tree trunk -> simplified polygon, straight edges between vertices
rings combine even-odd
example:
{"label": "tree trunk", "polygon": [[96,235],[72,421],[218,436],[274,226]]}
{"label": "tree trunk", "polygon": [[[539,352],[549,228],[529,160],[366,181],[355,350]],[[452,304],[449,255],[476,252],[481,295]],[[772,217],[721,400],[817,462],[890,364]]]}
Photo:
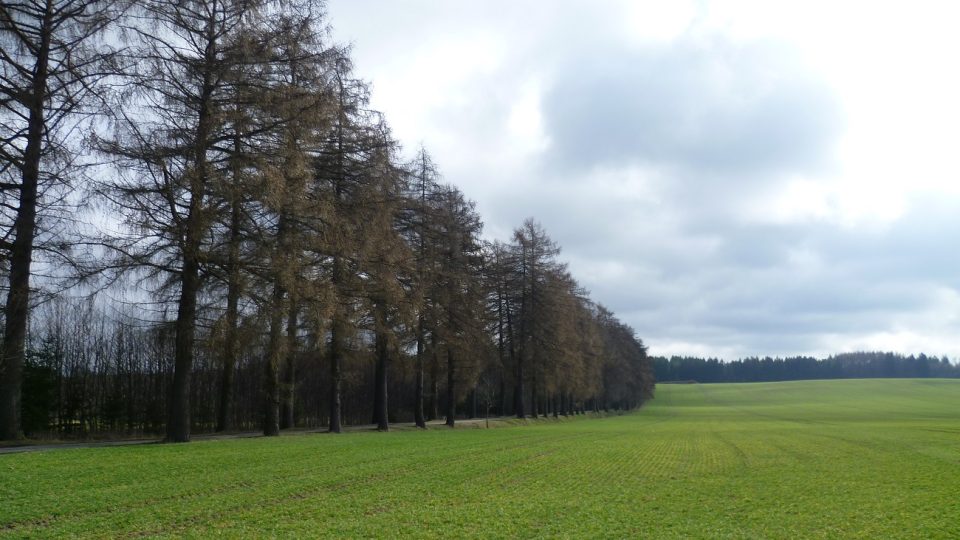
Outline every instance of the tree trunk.
{"label": "tree trunk", "polygon": [[534,373],[531,379],[531,410],[532,416],[535,420],[539,417],[538,411],[539,407],[539,401],[537,391],[537,380],[536,373]]}
{"label": "tree trunk", "polygon": [[386,324],[386,315],[383,305],[378,303],[376,309],[375,353],[376,357],[374,403],[374,421],[379,431],[389,431],[388,414],[387,378],[388,356],[388,344]]}
{"label": "tree trunk", "polygon": [[279,369],[283,356],[282,344],[283,304],[285,293],[278,279],[274,284],[270,316],[270,330],[267,359],[265,363],[264,380],[264,397],[263,432],[265,436],[279,436],[280,408]]}
{"label": "tree trunk", "polygon": [[200,288],[199,260],[203,231],[201,227],[203,200],[208,181],[207,158],[212,121],[210,109],[214,87],[212,70],[216,62],[215,37],[211,36],[205,53],[203,79],[200,94],[196,133],[193,150],[193,169],[186,172],[189,176],[190,198],[187,216],[184,221],[183,264],[181,271],[181,292],[176,323],[174,375],[168,419],[167,442],[188,442],[190,438],[191,423],[190,398],[191,374],[193,361],[197,296]]}
{"label": "tree trunk", "polygon": [[284,368],[282,372],[281,399],[280,428],[287,429],[295,427],[295,417],[294,413],[296,369],[298,318],[299,305],[296,301],[293,294],[291,294],[287,323],[287,344],[284,359]]}
{"label": "tree trunk", "polygon": [[524,374],[522,356],[522,347],[518,355],[514,345],[515,342],[514,337],[512,319],[508,304],[507,315],[507,325],[510,338],[510,355],[515,364],[516,368],[515,374],[516,378],[514,396],[514,408],[517,418],[521,419],[525,418],[524,401]]}
{"label": "tree trunk", "polygon": [[330,369],[331,376],[329,397],[330,401],[329,408],[330,417],[329,422],[329,432],[334,433],[341,433],[341,381],[342,377],[341,370],[341,363],[344,356],[345,324],[342,308],[338,307],[331,325],[331,333],[329,353]]}
{"label": "tree trunk", "polygon": [[[506,385],[505,381],[506,369],[505,359],[506,355],[504,328],[504,301],[502,289],[502,282],[499,278],[497,281],[497,330],[498,344],[499,374],[500,378],[499,383],[499,416],[506,416]],[[486,415],[489,416],[489,410]]]}
{"label": "tree trunk", "polygon": [[19,203],[14,224],[15,237],[12,242],[9,258],[9,287],[4,312],[4,338],[0,360],[0,440],[17,439],[23,437],[21,424],[22,382],[26,335],[29,312],[30,280],[32,255],[36,229],[37,195],[45,124],[44,105],[47,95],[47,85],[50,43],[53,31],[47,26],[46,21],[41,28],[41,41],[34,70],[28,121],[27,138],[22,167]]}
{"label": "tree trunk", "polygon": [[431,374],[431,392],[429,416],[428,419],[433,420],[439,418],[439,360],[437,357],[435,336],[432,340],[432,353]]}
{"label": "tree trunk", "polygon": [[199,265],[195,255],[186,255],[181,276],[181,293],[175,327],[174,360],[174,370],[168,414],[166,440],[170,442],[189,442],[191,429],[190,408],[190,391],[195,331],[196,298],[199,287]]}
{"label": "tree trunk", "polygon": [[[238,339],[238,308],[240,293],[240,260],[239,262],[241,211],[239,197],[234,197],[231,206],[231,226],[229,242],[228,277],[225,341],[222,359],[223,367],[216,431],[221,432],[229,430],[233,427],[233,416],[232,412],[235,372],[237,359]],[[235,148],[238,152],[239,143],[235,142]]]}
{"label": "tree trunk", "polygon": [[447,406],[446,425],[454,428],[455,420],[456,407],[455,392],[455,370],[454,353],[448,345],[447,350]]}
{"label": "tree trunk", "polygon": [[[330,408],[329,433],[340,433],[342,428],[342,375],[341,364],[345,355],[345,343],[347,326],[344,294],[346,277],[342,253],[336,253],[333,258],[331,281],[334,291],[337,296],[331,327],[330,358],[331,379],[330,384]],[[346,112],[344,96],[345,92],[344,83],[338,69],[335,73],[339,89],[338,98],[339,102],[337,128],[337,151],[338,175],[334,187],[334,202],[339,205],[343,197],[343,183],[346,179],[344,136],[344,128]]]}
{"label": "tree trunk", "polygon": [[499,416],[506,416],[506,408],[507,404],[506,393],[505,374],[502,368],[500,373],[499,394]]}
{"label": "tree trunk", "polygon": [[517,378],[514,395],[515,397],[515,404],[516,418],[523,419],[526,417],[524,404],[523,365],[518,360],[517,368],[517,372],[516,376]]}
{"label": "tree trunk", "polygon": [[426,428],[424,413],[424,357],[425,335],[424,322],[422,314],[418,321],[417,342],[415,384],[415,400],[414,407],[415,423],[418,428]]}
{"label": "tree trunk", "polygon": [[194,352],[195,326],[197,297],[200,285],[198,253],[199,245],[198,217],[200,204],[201,188],[196,184],[192,189],[193,195],[191,201],[185,243],[183,267],[181,273],[181,292],[175,329],[174,358],[174,371],[168,413],[166,440],[170,442],[189,442],[191,433],[191,416],[190,401],[192,368]]}

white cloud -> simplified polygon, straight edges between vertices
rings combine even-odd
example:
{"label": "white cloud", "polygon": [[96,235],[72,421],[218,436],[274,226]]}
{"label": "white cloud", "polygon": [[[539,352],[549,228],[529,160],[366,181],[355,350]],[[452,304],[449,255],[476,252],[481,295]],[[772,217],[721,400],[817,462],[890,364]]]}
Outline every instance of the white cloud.
{"label": "white cloud", "polygon": [[698,10],[695,2],[688,0],[678,0],[667,2],[655,0],[630,0],[623,3],[623,15],[619,18],[623,24],[624,37],[627,42],[642,46],[647,45],[652,42],[661,42],[674,40],[688,30],[698,16]]}
{"label": "white cloud", "polygon": [[929,0],[907,3],[735,0],[590,2],[586,0],[455,3],[442,0],[331,0],[329,7],[336,37],[354,42],[358,73],[374,82],[373,105],[385,111],[397,137],[410,149],[425,141],[447,178],[477,200],[489,234],[504,238],[525,217],[535,215],[559,243],[576,277],[643,337],[656,353],[732,357],[757,354],[819,354],[858,349],[887,349],[959,356],[960,260],[953,231],[960,230],[960,161],[955,157],[960,111],[960,71],[953,68],[960,45],[960,3]]}
{"label": "white cloud", "polygon": [[517,151],[523,154],[539,153],[549,148],[550,140],[544,129],[542,114],[542,84],[538,78],[531,78],[520,87],[518,95],[512,104],[507,122],[507,130],[512,139],[512,147]]}

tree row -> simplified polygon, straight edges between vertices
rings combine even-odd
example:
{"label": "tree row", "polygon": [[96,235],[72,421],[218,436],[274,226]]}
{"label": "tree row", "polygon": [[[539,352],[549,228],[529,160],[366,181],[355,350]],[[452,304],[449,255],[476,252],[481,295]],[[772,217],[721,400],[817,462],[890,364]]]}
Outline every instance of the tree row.
{"label": "tree row", "polygon": [[657,380],[664,381],[729,382],[747,382],[860,378],[897,378],[960,377],[960,367],[950,362],[948,358],[929,357],[923,353],[909,356],[890,352],[854,352],[834,355],[824,359],[809,357],[769,358],[749,358],[726,362],[715,359],[674,356],[670,358],[652,357]]}
{"label": "tree row", "polygon": [[634,408],[653,395],[653,372],[642,342],[607,310],[591,301],[557,258],[560,249],[534,220],[527,220],[507,243],[485,242],[475,205],[453,185],[445,184],[425,149],[406,162],[382,115],[369,107],[369,86],[353,74],[348,49],[331,44],[321,5],[310,1],[152,0],[143,2],[77,1],[4,3],[0,8],[0,37],[3,41],[2,157],[3,259],[7,287],[0,385],[0,439],[17,438],[26,424],[33,431],[163,431],[168,441],[188,441],[194,429],[226,431],[258,425],[267,436],[296,425],[323,425],[338,433],[344,422],[373,423],[384,431],[392,420],[410,419],[419,426],[442,413],[448,425],[479,407],[521,417],[608,408]]}

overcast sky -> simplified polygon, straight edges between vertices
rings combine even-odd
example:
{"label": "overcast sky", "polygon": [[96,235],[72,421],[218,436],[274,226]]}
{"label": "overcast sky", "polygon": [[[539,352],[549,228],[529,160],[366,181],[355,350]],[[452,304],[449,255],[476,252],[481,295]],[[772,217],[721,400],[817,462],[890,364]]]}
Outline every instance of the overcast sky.
{"label": "overcast sky", "polygon": [[477,202],[489,237],[505,239],[525,217],[534,216],[560,245],[576,279],[639,333],[655,355],[690,354],[731,359],[751,355],[817,355],[856,350],[894,350],[960,357],[960,73],[958,67],[960,3],[944,2],[593,0],[568,1],[330,0],[328,7],[336,41],[352,44],[357,75],[373,83],[373,106],[385,112],[395,135],[410,153],[423,142],[446,177]]}

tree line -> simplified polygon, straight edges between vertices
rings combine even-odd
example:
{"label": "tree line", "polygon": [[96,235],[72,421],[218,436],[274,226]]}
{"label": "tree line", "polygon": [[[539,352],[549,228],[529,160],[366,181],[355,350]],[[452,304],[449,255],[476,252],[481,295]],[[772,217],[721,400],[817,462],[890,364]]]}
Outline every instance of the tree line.
{"label": "tree line", "polygon": [[960,365],[953,364],[947,357],[928,356],[922,353],[910,356],[889,352],[854,352],[833,355],[825,359],[801,356],[785,358],[754,357],[727,362],[714,358],[682,357],[652,357],[656,379],[660,381],[682,382],[691,381],[704,383],[725,382],[748,382],[864,378],[953,378],[960,377]]}
{"label": "tree line", "polygon": [[485,242],[476,206],[455,186],[445,183],[425,148],[405,162],[382,114],[369,106],[369,86],[353,73],[348,48],[333,44],[321,2],[304,0],[25,0],[0,4],[0,267],[6,288],[0,363],[0,440],[29,434],[164,433],[167,441],[188,441],[192,432],[260,428],[266,436],[294,426],[325,426],[338,433],[344,423],[373,424],[385,431],[391,422],[428,420],[493,413],[521,417],[637,407],[653,395],[653,368],[642,341],[607,309],[593,302],[558,259],[559,248],[535,220],[527,219],[507,242]]}

